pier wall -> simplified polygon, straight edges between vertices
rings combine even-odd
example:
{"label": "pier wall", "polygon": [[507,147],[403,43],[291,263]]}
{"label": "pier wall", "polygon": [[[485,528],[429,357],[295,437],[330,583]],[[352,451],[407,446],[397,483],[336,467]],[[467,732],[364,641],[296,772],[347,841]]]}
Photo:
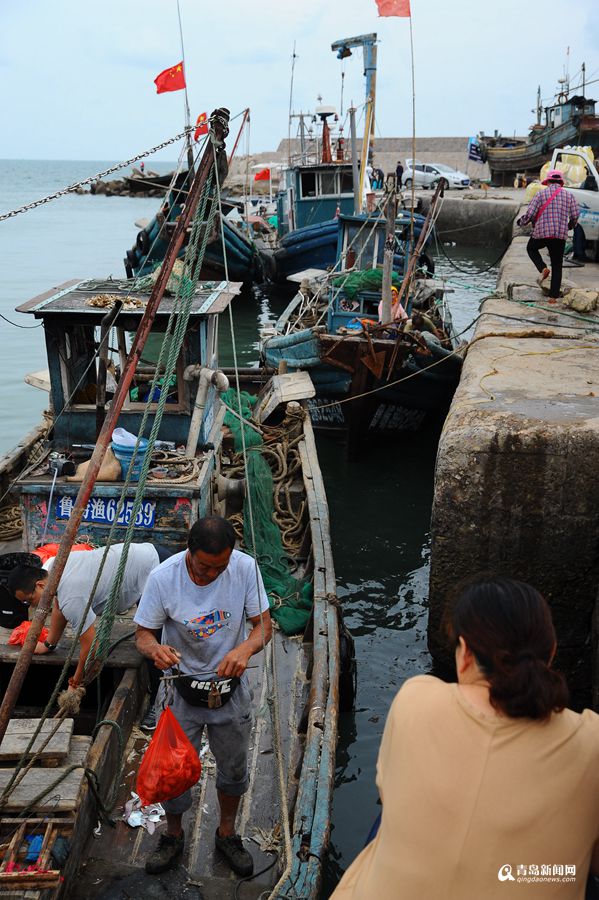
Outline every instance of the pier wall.
{"label": "pier wall", "polygon": [[[432,552],[430,590],[429,647],[437,663],[450,664],[452,654],[442,635],[442,619],[451,591],[461,579],[480,572],[509,575],[533,583],[551,604],[558,635],[558,665],[565,671],[577,702],[591,703],[592,666],[597,642],[594,633],[599,570],[599,314],[583,314],[547,305],[534,279],[536,273],[525,252],[527,237],[515,236],[504,260],[497,287],[501,295],[487,299],[464,364],[462,377],[440,439],[436,469],[432,521]],[[599,289],[599,266],[589,264],[583,269],[565,269],[566,277],[584,287]]]}
{"label": "pier wall", "polygon": [[[451,190],[445,192],[437,222],[437,233],[441,241],[451,241],[460,245],[497,247],[498,253],[510,243],[514,218],[520,206],[520,198],[509,199],[501,197],[496,199],[483,199],[478,194],[466,193]],[[432,191],[418,192],[422,203],[422,211],[425,216],[430,207]]]}

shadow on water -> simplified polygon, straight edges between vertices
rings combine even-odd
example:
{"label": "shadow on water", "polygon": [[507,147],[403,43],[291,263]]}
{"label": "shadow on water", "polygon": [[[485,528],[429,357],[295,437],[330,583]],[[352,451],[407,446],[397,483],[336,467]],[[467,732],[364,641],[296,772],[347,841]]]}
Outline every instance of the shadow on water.
{"label": "shadow on water", "polygon": [[430,540],[430,516],[438,427],[405,438],[366,447],[360,460],[347,461],[342,445],[322,438],[317,443],[331,513],[333,546],[339,596],[347,624],[356,640],[358,687],[355,711],[340,717],[336,777],[333,807],[331,849],[327,866],[323,896],[328,897],[344,870],[361,848],[379,807],[375,780],[375,765],[386,716],[392,699],[406,677],[429,670],[431,662],[426,645],[426,633]]}

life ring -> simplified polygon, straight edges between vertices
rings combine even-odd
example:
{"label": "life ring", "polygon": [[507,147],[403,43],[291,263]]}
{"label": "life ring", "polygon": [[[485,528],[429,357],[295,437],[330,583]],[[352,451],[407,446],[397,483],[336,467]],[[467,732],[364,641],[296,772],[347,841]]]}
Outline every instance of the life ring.
{"label": "life ring", "polygon": [[146,256],[150,248],[150,241],[149,236],[146,230],[142,229],[137,235],[136,244],[141,253],[142,253]]}
{"label": "life ring", "polygon": [[557,101],[559,105],[563,105],[567,100],[567,94],[564,92],[560,92],[558,96],[557,97]]}

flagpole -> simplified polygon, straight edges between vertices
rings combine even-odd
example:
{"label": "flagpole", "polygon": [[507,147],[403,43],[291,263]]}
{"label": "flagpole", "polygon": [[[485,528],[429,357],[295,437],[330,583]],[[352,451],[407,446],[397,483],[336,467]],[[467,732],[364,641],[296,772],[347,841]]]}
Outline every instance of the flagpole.
{"label": "flagpole", "polygon": [[184,87],[185,109],[185,113],[187,132],[187,146],[188,168],[191,176],[193,173],[193,153],[191,141],[191,124],[190,111],[187,88],[187,78],[184,46],[180,6],[179,0],[177,0],[177,8],[180,37],[182,59],[185,85]]}
{"label": "flagpole", "polygon": [[412,21],[411,8],[410,10],[409,22],[410,34],[411,64],[412,90],[412,172],[411,201],[412,211],[410,233],[410,248],[412,249],[414,245],[414,218],[415,196],[415,177],[416,143],[416,111],[415,88],[415,78],[414,55]]}

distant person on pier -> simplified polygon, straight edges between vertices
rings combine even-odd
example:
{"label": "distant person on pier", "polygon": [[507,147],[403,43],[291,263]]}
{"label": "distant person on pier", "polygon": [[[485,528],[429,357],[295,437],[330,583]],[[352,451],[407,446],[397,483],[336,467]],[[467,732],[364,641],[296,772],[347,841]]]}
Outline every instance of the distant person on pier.
{"label": "distant person on pier", "polygon": [[[532,200],[525,214],[516,223],[521,226],[533,223],[533,230],[527,246],[528,254],[540,274],[539,284],[551,274],[549,303],[556,303],[560,296],[562,276],[563,256],[569,229],[573,229],[578,221],[580,211],[574,196],[564,188],[563,173],[558,170],[550,170],[543,182],[545,188],[537,193]],[[540,253],[540,248],[547,248],[552,268],[547,268]]]}
{"label": "distant person on pier", "polygon": [[587,709],[581,715],[567,708],[568,694],[564,678],[552,668],[556,638],[549,607],[535,587],[507,578],[478,578],[462,586],[448,618],[448,634],[454,648],[458,683],[446,683],[428,674],[408,679],[396,696],[387,719],[377,765],[377,784],[383,805],[379,831],[345,873],[331,900],[367,900],[398,897],[402,900],[505,900],[507,894],[565,900],[583,900],[588,872],[599,873],[599,715]]}
{"label": "distant person on pier", "polygon": [[396,183],[397,189],[401,189],[403,177],[404,168],[400,160],[397,163],[395,172],[396,176]]}

